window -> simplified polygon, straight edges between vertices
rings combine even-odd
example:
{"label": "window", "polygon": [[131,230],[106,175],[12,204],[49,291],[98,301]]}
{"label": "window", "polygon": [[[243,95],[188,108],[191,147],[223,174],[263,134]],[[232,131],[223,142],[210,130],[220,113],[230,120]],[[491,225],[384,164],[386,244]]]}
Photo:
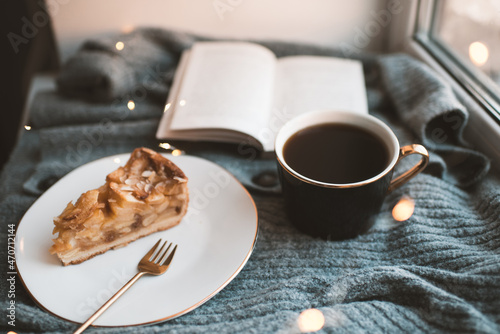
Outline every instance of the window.
{"label": "window", "polygon": [[484,84],[488,85],[493,94],[498,97],[500,93],[500,0],[478,0],[472,1],[454,0],[440,1],[432,32],[432,37],[442,45],[448,47],[449,52],[466,65],[473,75],[477,76]]}
{"label": "window", "polygon": [[386,0],[402,5],[403,10],[393,16],[387,38],[387,47],[389,52],[405,52],[426,63],[449,82],[460,100],[469,111],[469,121],[464,133],[466,140],[491,158],[493,167],[500,173],[500,82],[499,78],[500,68],[500,0]]}
{"label": "window", "polygon": [[417,12],[415,38],[450,74],[460,84],[473,95],[477,102],[483,106],[498,124],[500,124],[500,0],[447,0],[443,1],[421,0],[418,5]]}

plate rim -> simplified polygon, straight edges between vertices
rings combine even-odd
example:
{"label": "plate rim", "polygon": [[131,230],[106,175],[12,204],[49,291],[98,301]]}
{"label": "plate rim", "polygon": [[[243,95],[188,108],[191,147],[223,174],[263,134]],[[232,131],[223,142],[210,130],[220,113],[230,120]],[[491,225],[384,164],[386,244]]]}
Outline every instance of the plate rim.
{"label": "plate rim", "polygon": [[[134,324],[122,325],[91,325],[92,327],[99,328],[136,327],[162,323],[174,319],[190,312],[199,307],[212,298],[227,286],[241,271],[248,261],[255,248],[257,242],[259,231],[259,219],[257,207],[253,198],[247,188],[231,173],[228,170],[216,163],[207,159],[192,155],[186,154],[181,155],[190,159],[201,160],[217,167],[225,171],[233,180],[236,184],[240,186],[249,199],[255,212],[255,232],[252,244],[246,255],[240,264],[232,274],[216,289],[211,293],[193,305],[183,310],[169,316],[154,320]],[[47,191],[62,180],[68,177],[91,164],[106,160],[112,160],[123,156],[128,158],[132,152],[127,153],[121,153],[103,157],[85,163],[75,168],[63,176],[36,199],[24,213],[17,223],[15,231],[15,260],[16,275],[19,279],[28,295],[35,303],[39,307],[46,312],[60,319],[76,324],[83,324],[57,314],[46,307],[34,296],[28,287],[19,269],[17,260],[18,246],[18,230],[23,220],[32,207],[42,198]],[[174,156],[168,153],[158,152],[167,158]]]}

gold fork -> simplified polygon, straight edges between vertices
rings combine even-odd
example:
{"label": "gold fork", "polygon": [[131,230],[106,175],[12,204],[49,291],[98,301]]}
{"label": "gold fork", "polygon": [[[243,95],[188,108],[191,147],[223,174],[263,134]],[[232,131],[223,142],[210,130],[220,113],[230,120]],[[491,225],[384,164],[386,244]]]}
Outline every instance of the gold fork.
{"label": "gold fork", "polygon": [[175,245],[169,256],[168,252],[172,244],[171,242],[165,250],[164,249],[167,244],[167,241],[164,242],[160,249],[159,246],[162,240],[160,239],[146,254],[140,261],[138,265],[139,272],[120,289],[79,328],[73,333],[77,334],[81,333],[99,317],[124,293],[141,277],[146,274],[156,275],[160,275],[166,272],[170,265],[178,245]]}

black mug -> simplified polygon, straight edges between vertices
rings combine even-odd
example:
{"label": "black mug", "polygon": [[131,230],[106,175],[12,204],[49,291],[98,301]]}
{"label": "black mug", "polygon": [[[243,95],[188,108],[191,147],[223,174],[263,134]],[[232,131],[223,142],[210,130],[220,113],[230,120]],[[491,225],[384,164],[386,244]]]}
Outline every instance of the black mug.
{"label": "black mug", "polygon": [[[414,144],[400,147],[398,140],[392,130],[384,123],[371,115],[336,111],[317,111],[304,114],[294,118],[285,124],[280,130],[276,137],[275,148],[278,164],[279,175],[287,214],[292,223],[301,231],[307,234],[329,240],[341,240],[355,237],[365,232],[372,226],[387,193],[400,186],[423,170],[428,162],[428,152],[422,145]],[[306,175],[302,175],[291,167],[284,158],[283,150],[288,140],[295,134],[302,130],[322,124],[330,124],[352,126],[365,131],[377,137],[386,148],[388,155],[388,162],[380,173],[366,179],[348,183],[330,183],[316,180]],[[393,179],[393,172],[396,165],[402,158],[412,154],[422,155],[420,161],[407,171]],[[339,159],[347,159],[350,157],[339,157]],[[369,150],[370,146],[363,149]]]}

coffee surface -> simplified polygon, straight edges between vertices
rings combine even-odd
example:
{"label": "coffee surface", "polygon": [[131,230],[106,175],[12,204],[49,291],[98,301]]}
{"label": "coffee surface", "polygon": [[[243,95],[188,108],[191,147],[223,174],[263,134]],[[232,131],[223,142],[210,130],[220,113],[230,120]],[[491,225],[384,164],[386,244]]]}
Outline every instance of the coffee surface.
{"label": "coffee surface", "polygon": [[342,184],[358,182],[368,179],[377,175],[385,169],[389,162],[389,154],[386,145],[375,135],[357,126],[333,123],[325,123],[303,129],[291,136],[284,145],[283,152],[284,159],[291,168],[300,174],[314,180],[329,183]]}

